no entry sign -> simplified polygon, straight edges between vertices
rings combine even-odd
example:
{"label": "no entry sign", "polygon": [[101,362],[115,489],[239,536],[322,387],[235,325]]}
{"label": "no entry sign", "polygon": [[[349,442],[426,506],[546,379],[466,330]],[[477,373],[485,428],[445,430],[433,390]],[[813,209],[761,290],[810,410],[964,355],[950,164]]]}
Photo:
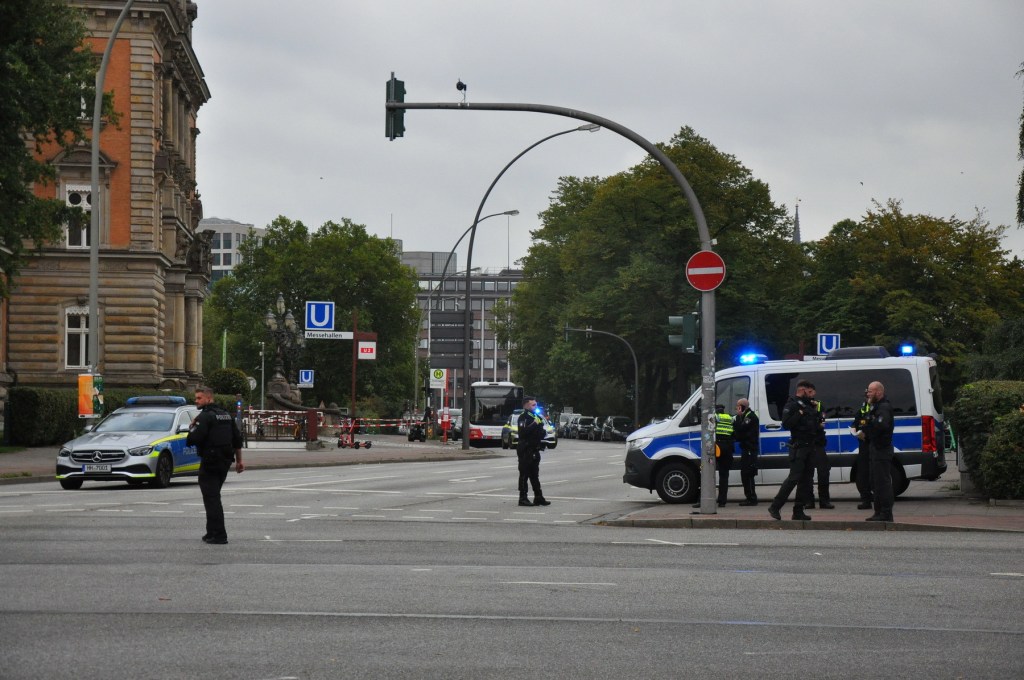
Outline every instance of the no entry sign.
{"label": "no entry sign", "polygon": [[696,289],[703,292],[714,290],[723,282],[725,275],[725,263],[719,255],[712,251],[698,251],[688,261],[685,269],[687,281]]}

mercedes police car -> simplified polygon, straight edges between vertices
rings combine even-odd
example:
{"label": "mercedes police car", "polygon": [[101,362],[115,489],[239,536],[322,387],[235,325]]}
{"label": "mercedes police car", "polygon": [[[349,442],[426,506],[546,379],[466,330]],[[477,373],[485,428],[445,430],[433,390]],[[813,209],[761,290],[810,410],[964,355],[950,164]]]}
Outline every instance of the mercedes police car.
{"label": "mercedes police car", "polygon": [[[515,409],[502,428],[501,441],[501,445],[503,449],[516,448],[518,443],[518,418],[523,413],[523,409]],[[546,449],[554,449],[557,445],[557,433],[555,428],[545,414],[543,415],[545,432],[544,444]]]}
{"label": "mercedes police car", "polygon": [[198,475],[199,459],[195,446],[185,446],[190,424],[200,410],[180,396],[141,396],[129,398],[125,406],[116,410],[94,426],[86,426],[86,434],[61,446],[56,463],[56,477],[65,490],[80,489],[84,481],[124,481],[132,485],[141,485],[144,481],[157,488],[167,488],[172,477]]}

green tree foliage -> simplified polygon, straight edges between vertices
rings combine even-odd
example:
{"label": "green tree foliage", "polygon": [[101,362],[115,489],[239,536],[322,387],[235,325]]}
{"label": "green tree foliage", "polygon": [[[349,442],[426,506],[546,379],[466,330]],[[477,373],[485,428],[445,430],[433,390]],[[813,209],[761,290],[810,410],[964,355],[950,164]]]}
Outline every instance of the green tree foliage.
{"label": "green tree foliage", "polygon": [[981,351],[968,357],[968,372],[970,380],[1005,380],[1024,381],[1024,315],[1013,318],[1006,319],[991,328],[986,335],[981,347]]}
{"label": "green tree foliage", "polygon": [[[357,399],[378,398],[374,403],[396,415],[412,391],[415,341],[419,316],[415,301],[416,279],[412,270],[402,264],[394,241],[368,235],[365,228],[344,218],[341,223],[327,222],[318,231],[310,232],[304,224],[281,216],[272,222],[261,242],[251,237],[241,246],[242,262],[233,269],[232,275],[218,281],[207,304],[213,309],[210,318],[221,326],[209,329],[219,339],[222,328],[228,328],[230,362],[249,371],[259,367],[260,340],[266,341],[266,370],[268,377],[273,369],[274,345],[264,326],[264,316],[281,293],[301,330],[305,301],[333,301],[336,305],[335,330],[351,330],[353,310],[358,313],[358,330],[378,333],[376,361],[358,361]],[[316,371],[315,389],[304,392],[307,404],[329,403],[348,404],[351,387],[352,345],[351,341],[307,339],[303,366]]]}
{"label": "green tree foliage", "polygon": [[212,387],[216,394],[241,395],[243,400],[248,402],[250,398],[250,389],[247,376],[245,372],[235,368],[217,368],[206,375],[206,382],[208,386]]}
{"label": "green tree foliage", "polygon": [[[574,334],[565,343],[561,328],[566,324],[608,331],[628,339],[640,363],[641,419],[665,413],[671,402],[688,394],[687,382],[698,381],[699,360],[667,345],[667,317],[694,310],[699,295],[685,280],[684,264],[700,247],[697,229],[683,194],[660,165],[650,158],[628,171],[606,178],[562,177],[524,264],[525,280],[514,293],[515,315],[505,330],[516,341],[511,361],[523,383],[550,403],[572,404],[577,411],[605,410],[614,406],[598,403],[595,387],[602,379],[618,383],[620,392],[632,392],[635,372],[628,350],[612,338]],[[784,209],[771,201],[767,184],[753,178],[749,170],[686,127],[662,148],[693,185],[730,274],[718,292],[718,336],[723,339],[719,354],[729,356],[751,341],[771,351],[789,347],[793,333],[783,299],[785,291],[798,284],[806,257],[791,241],[791,225]]]}
{"label": "green tree foliage", "polygon": [[808,342],[818,329],[841,333],[844,346],[881,344],[890,348],[909,340],[921,351],[938,353],[944,384],[951,389],[962,383],[967,355],[979,348],[986,333],[1005,319],[1024,314],[1024,264],[999,246],[1006,227],[993,227],[979,215],[970,220],[905,214],[899,201],[891,200],[884,205],[876,204],[859,223],[849,220],[837,223],[826,237],[808,247],[812,257],[801,299],[793,318]]}
{"label": "green tree foliage", "polygon": [[[45,144],[56,142],[68,148],[81,143],[90,120],[81,118],[83,99],[91,107],[95,91],[95,79],[98,63],[85,41],[87,34],[81,11],[60,0],[5,0],[0,6],[0,216],[0,267],[8,276],[0,280],[0,293],[7,295],[6,282],[24,256],[22,238],[38,242],[59,238],[62,225],[82,215],[81,211],[67,207],[62,200],[35,197],[31,185],[54,177],[54,167],[34,156]],[[105,113],[111,113],[111,101],[106,101]]]}

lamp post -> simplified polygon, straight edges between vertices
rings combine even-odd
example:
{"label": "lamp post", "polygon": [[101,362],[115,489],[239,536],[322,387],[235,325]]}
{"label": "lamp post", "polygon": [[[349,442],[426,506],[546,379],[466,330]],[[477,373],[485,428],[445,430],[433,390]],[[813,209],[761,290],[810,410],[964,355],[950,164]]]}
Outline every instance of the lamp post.
{"label": "lamp post", "polygon": [[[579,131],[586,131],[593,132],[599,130],[601,126],[594,124],[588,124],[551,134],[533,143],[510,160],[495,177],[485,192],[479,205],[472,225],[469,230],[470,238],[467,255],[466,267],[470,268],[472,264],[472,255],[477,225],[484,220],[480,216],[487,200],[495,185],[510,167],[524,155],[539,145],[553,138]],[[464,341],[464,375],[468,378],[471,368],[471,354],[470,356],[472,322],[470,270],[467,268],[465,298],[465,318],[464,322],[466,335]],[[472,407],[468,404],[468,379],[463,384],[464,396],[464,409]],[[462,439],[462,448],[467,451],[470,447],[469,437],[465,435]]]}
{"label": "lamp post", "polygon": [[280,379],[288,383],[295,383],[296,362],[300,353],[304,348],[304,335],[297,326],[294,316],[291,311],[287,309],[283,295],[279,293],[275,306],[276,311],[268,309],[264,318],[264,322],[277,347],[275,354],[275,374],[271,380]]}

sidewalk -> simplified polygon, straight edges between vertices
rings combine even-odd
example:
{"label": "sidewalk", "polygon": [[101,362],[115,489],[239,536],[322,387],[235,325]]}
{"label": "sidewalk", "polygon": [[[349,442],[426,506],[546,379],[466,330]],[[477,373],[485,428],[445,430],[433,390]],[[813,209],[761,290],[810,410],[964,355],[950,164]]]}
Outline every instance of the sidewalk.
{"label": "sidewalk", "polygon": [[[736,504],[743,497],[740,487],[730,488],[730,502],[712,515],[702,515],[688,504],[671,505],[657,502],[646,508],[616,517],[606,517],[596,521],[598,525],[657,528],[679,528],[894,531],[963,531],[1024,532],[1024,501],[993,501],[964,495],[958,491],[959,477],[954,460],[950,461],[949,469],[942,479],[933,482],[913,481],[905,493],[896,500],[893,523],[864,522],[871,511],[857,510],[858,496],[853,484],[832,484],[833,510],[809,510],[812,521],[772,520],[766,511],[779,486],[758,486],[759,506],[741,507]],[[473,449],[463,452],[460,441],[447,444],[408,442],[401,436],[371,435],[365,438],[373,442],[371,448],[339,449],[331,442],[325,442],[325,448],[307,451],[303,442],[252,442],[242,453],[248,469],[290,468],[401,462],[427,462],[504,457],[512,455],[499,449]],[[55,482],[54,475],[57,447],[41,447],[0,455],[0,485],[28,482]],[[792,513],[792,499],[781,511],[785,519]]]}

